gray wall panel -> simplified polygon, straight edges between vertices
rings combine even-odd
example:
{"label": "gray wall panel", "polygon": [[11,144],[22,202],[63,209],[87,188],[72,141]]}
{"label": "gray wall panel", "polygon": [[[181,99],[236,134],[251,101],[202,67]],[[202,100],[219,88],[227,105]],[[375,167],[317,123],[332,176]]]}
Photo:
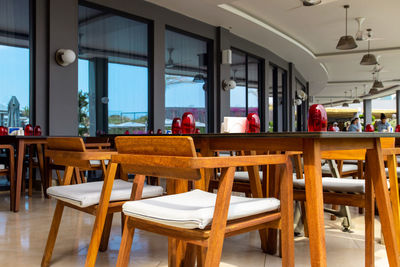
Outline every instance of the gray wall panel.
{"label": "gray wall panel", "polygon": [[50,0],[49,33],[50,38],[49,45],[49,135],[77,135],[78,127],[78,99],[77,95],[78,73],[78,69],[77,60],[72,64],[66,67],[59,66],[55,60],[55,54],[58,49],[62,48],[71,49],[78,55],[78,0]]}

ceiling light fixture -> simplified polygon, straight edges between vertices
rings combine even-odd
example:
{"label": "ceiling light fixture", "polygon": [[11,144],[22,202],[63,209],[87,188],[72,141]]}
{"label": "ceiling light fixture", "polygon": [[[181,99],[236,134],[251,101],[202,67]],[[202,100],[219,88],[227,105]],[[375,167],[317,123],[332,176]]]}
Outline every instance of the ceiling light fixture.
{"label": "ceiling light fixture", "polygon": [[383,83],[379,80],[379,72],[376,73],[376,77],[375,75],[375,71],[373,74],[373,82],[374,80],[372,87],[373,88],[384,88],[384,87]]}
{"label": "ceiling light fixture", "polygon": [[350,6],[349,5],[345,5],[342,7],[344,7],[346,12],[345,29],[345,35],[341,37],[336,47],[336,49],[343,50],[348,50],[352,49],[357,48],[357,45],[352,35],[347,35],[347,11]]}
{"label": "ceiling light fixture", "polygon": [[373,88],[384,88],[384,86],[382,82],[378,80],[375,80],[373,84]]}
{"label": "ceiling light fixture", "polygon": [[[342,107],[349,107],[349,104],[345,102],[342,104]],[[343,92],[345,93],[345,100],[347,97],[347,91]]]}
{"label": "ceiling light fixture", "polygon": [[357,17],[356,20],[358,24],[358,30],[355,36],[356,41],[364,41],[366,39],[364,33],[364,31],[362,29],[362,25],[365,20],[365,18],[363,17]]}
{"label": "ceiling light fixture", "polygon": [[373,95],[378,94],[379,90],[376,88],[371,88],[369,92],[370,95]]}
{"label": "ceiling light fixture", "polygon": [[322,1],[323,0],[301,0],[301,1],[303,4],[303,6],[312,6],[320,4]]}
{"label": "ceiling light fixture", "polygon": [[355,93],[356,91],[355,99],[353,101],[354,104],[359,104],[360,102],[360,101],[357,96],[357,87],[355,87]]}
{"label": "ceiling light fixture", "polygon": [[367,54],[365,54],[360,62],[361,65],[374,65],[378,64],[377,60],[375,56],[376,55],[370,54],[370,47],[371,33],[371,29],[367,29],[368,35],[368,47]]}

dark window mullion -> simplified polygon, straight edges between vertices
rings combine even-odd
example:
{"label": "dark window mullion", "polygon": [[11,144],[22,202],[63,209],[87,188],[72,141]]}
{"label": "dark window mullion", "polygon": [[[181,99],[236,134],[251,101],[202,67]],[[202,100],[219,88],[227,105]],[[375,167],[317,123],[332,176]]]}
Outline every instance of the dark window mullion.
{"label": "dark window mullion", "polygon": [[245,116],[246,114],[246,117],[249,112],[248,111],[248,54],[246,54],[245,57],[245,86],[246,102],[246,106],[245,110],[246,112]]}

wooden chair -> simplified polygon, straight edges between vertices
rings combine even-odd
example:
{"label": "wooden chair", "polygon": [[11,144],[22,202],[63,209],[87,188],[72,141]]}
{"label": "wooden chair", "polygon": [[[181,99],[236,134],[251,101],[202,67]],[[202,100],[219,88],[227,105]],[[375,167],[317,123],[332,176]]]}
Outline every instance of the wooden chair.
{"label": "wooden chair", "polygon": [[[370,179],[362,180],[331,178],[322,178],[322,184],[324,191],[323,199],[325,204],[341,205],[365,208],[365,266],[374,266],[374,211],[375,207],[374,198],[370,197],[373,190]],[[400,149],[391,148],[395,145],[391,140],[382,139],[383,152],[388,165],[390,186],[390,194],[396,227],[400,227],[400,212],[398,182],[396,167],[397,165],[396,154],[400,154]],[[329,160],[351,160],[364,161],[366,157],[366,150],[363,149],[359,150],[335,151],[328,151],[322,152],[322,158]],[[294,187],[294,200],[305,201],[304,179],[297,179],[293,181]],[[368,179],[370,170],[374,166],[367,166],[365,176]],[[398,244],[400,244],[400,237],[397,237]]]}
{"label": "wooden chair", "polygon": [[[94,266],[98,251],[105,251],[107,248],[112,223],[113,213],[121,211],[122,204],[126,201],[132,199],[131,193],[132,187],[132,183],[119,179],[107,184],[107,180],[98,182],[84,183],[70,185],[74,170],[81,169],[91,169],[93,164],[90,161],[101,161],[110,160],[112,155],[118,153],[114,151],[93,150],[87,151],[81,138],[49,138],[46,153],[53,161],[55,165],[65,166],[63,186],[56,186],[48,188],[47,193],[57,200],[57,204],[49,234],[41,265],[42,267],[49,266],[52,254],[60,224],[64,206],[68,207],[94,215],[96,217],[93,229],[92,236],[86,260],[86,266]],[[143,197],[151,197],[163,195],[163,187],[145,186],[143,193]],[[104,197],[104,192],[109,192],[108,197]]]}
{"label": "wooden chair", "polygon": [[[219,266],[224,238],[254,230],[272,227],[282,229],[282,266],[294,266],[293,211],[291,163],[286,155],[273,155],[222,157],[197,157],[192,137],[149,137],[119,137],[115,139],[118,155],[113,155],[107,179],[113,180],[118,164],[126,165],[136,174],[132,193],[135,201],[124,203],[123,210],[126,216],[117,266],[127,266],[135,229],[137,228],[169,237],[169,266],[194,266],[197,256],[197,266]],[[266,165],[267,164],[277,164],[282,170],[280,180],[280,202],[274,198],[257,198],[231,197],[232,187],[235,169],[240,166]],[[146,175],[166,177],[174,180],[175,186],[174,195],[159,197],[149,200],[140,200]],[[205,168],[209,169],[222,168],[222,173],[218,193],[214,194],[197,189],[187,193],[187,180],[194,180],[197,188],[205,189],[201,178]]]}
{"label": "wooden chair", "polygon": [[10,183],[10,211],[14,211],[15,189],[15,158],[14,147],[11,145],[0,145],[0,150],[8,150],[8,166],[1,164],[0,167],[0,176],[7,176]]}

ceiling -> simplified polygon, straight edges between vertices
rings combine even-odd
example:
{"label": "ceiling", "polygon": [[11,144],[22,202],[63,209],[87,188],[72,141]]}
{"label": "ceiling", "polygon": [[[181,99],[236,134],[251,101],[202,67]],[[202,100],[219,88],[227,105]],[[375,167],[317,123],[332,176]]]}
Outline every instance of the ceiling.
{"label": "ceiling", "polygon": [[348,51],[335,50],[336,45],[340,36],[344,35],[345,27],[345,12],[343,8],[343,4],[350,4],[348,26],[348,34],[355,36],[357,29],[356,17],[366,17],[363,28],[372,28],[373,36],[376,40],[371,41],[371,48],[374,54],[379,56],[379,62],[384,67],[380,74],[386,88],[392,88],[375,97],[391,94],[398,89],[400,74],[400,27],[395,26],[400,24],[400,17],[397,13],[400,9],[400,2],[396,0],[376,1],[372,0],[330,0],[326,4],[310,7],[301,7],[301,0],[187,0],[183,1],[177,0],[148,0],[148,1],[207,23],[229,29],[233,33],[269,49],[289,62],[293,62],[303,75],[310,83],[311,95],[322,98],[317,102],[324,103],[325,98],[345,96],[343,92],[358,89],[358,94],[364,93],[364,85],[368,93],[372,82],[371,66],[361,66],[359,62],[367,47],[367,41],[358,42],[358,48]]}

